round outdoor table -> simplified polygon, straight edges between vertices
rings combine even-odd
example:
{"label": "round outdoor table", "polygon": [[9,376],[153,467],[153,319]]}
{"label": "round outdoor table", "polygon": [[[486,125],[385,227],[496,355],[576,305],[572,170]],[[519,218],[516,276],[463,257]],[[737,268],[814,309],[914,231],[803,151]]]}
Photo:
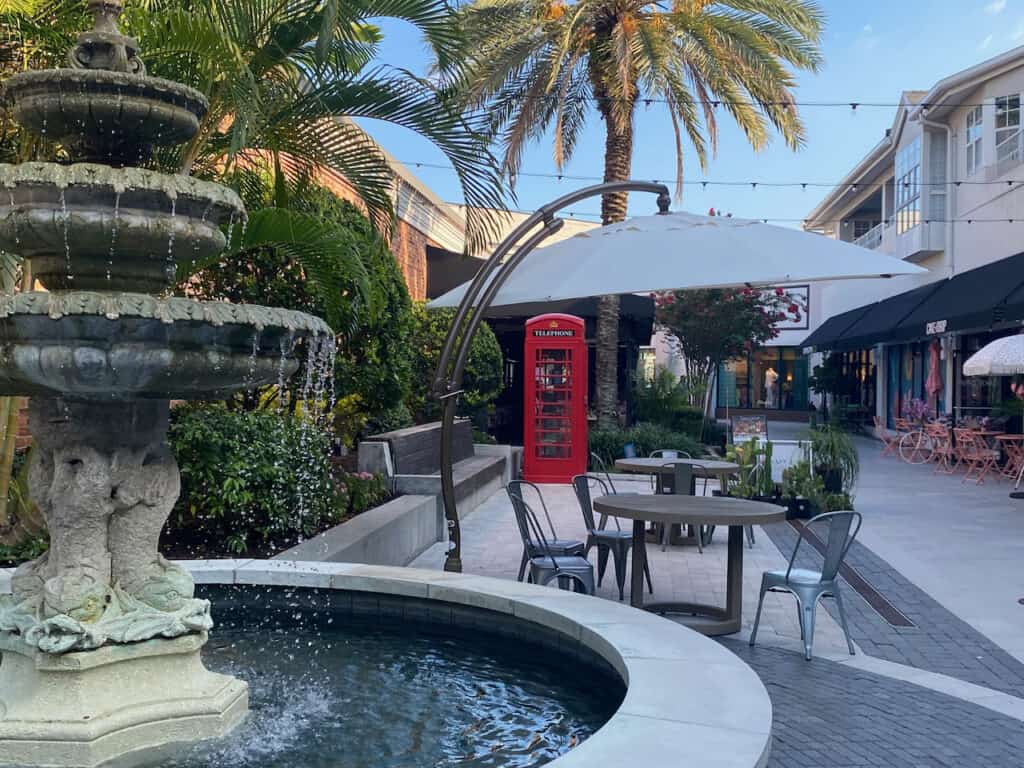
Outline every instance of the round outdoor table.
{"label": "round outdoor table", "polygon": [[[706,635],[723,635],[741,631],[742,609],[743,526],[784,522],[787,510],[774,504],[724,497],[705,497],[681,495],[618,494],[598,497],[594,501],[594,509],[599,513],[633,520],[633,552],[631,574],[631,605],[659,614],[677,613],[686,615],[682,623]],[[645,540],[645,522],[687,526],[718,525],[728,526],[728,545],[726,603],[725,607],[676,602],[660,602],[644,605],[643,563],[646,557]]]}
{"label": "round outdoor table", "polygon": [[694,477],[717,479],[725,483],[729,477],[739,471],[739,466],[732,462],[709,459],[696,459],[660,457],[656,458],[640,458],[618,459],[615,463],[615,468],[620,471],[630,473],[654,475],[672,475],[674,471],[674,465],[679,464],[691,466]]}

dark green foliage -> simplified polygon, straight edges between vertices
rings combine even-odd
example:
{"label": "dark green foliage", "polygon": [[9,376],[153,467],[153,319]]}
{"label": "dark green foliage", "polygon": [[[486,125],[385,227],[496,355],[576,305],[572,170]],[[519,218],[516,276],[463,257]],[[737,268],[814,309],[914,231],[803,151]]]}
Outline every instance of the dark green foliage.
{"label": "dark green foliage", "polygon": [[680,433],[659,425],[645,423],[641,423],[627,429],[591,430],[589,436],[590,451],[597,454],[610,466],[617,459],[625,457],[625,446],[632,443],[635,447],[635,456],[644,457],[659,449],[670,449],[685,452],[694,457],[704,456],[704,447],[690,435]]}
{"label": "dark green foliage", "polygon": [[[360,266],[357,270],[339,256],[336,272],[311,282],[307,277],[309,258],[297,259],[292,249],[271,244],[228,252],[181,285],[191,294],[206,298],[287,308],[305,312],[330,320],[339,332],[335,371],[336,394],[340,398],[358,395],[358,410],[372,420],[401,405],[408,392],[412,361],[410,338],[413,327],[412,304],[398,263],[369,222],[354,205],[313,184],[304,183],[286,191],[274,190],[257,178],[248,186],[247,204],[253,207],[276,192],[290,208],[287,216],[316,223],[316,231],[327,238],[334,252],[351,254]],[[339,295],[358,297],[335,302],[336,310],[332,315],[321,297],[326,285]],[[267,207],[253,215],[260,220],[281,209]],[[251,224],[244,237],[249,240],[260,234]],[[268,225],[259,242],[274,241]],[[235,242],[242,236],[237,228]]]}
{"label": "dark green foliage", "polygon": [[[423,423],[438,419],[440,415],[440,404],[432,392],[433,381],[444,342],[454,316],[454,310],[428,310],[421,304],[414,307],[415,325],[412,344],[413,359],[412,386],[407,403],[416,423]],[[486,324],[482,324],[474,336],[463,380],[464,392],[459,401],[459,415],[470,417],[477,427],[483,427],[492,404],[503,389],[503,355],[494,333]]]}
{"label": "dark green foliage", "polygon": [[357,473],[345,474],[338,478],[338,485],[339,504],[344,516],[348,517],[357,515],[383,503],[390,498],[391,494],[384,476],[362,472]]}
{"label": "dark green foliage", "polygon": [[411,413],[403,402],[396,406],[368,419],[362,431],[363,435],[370,436],[405,428],[413,425],[414,423]]}
{"label": "dark green foliage", "polygon": [[15,567],[23,563],[37,558],[47,551],[49,543],[47,536],[30,537],[14,546],[0,545],[0,568]]}
{"label": "dark green foliage", "polygon": [[634,402],[637,422],[661,425],[673,431],[684,433],[708,445],[725,446],[725,432],[716,422],[709,420],[705,423],[703,409],[690,405],[691,399],[687,385],[666,368],[660,368],[650,383],[638,380],[634,390]]}
{"label": "dark green foliage", "polygon": [[[824,478],[831,472],[838,473],[841,482],[841,492],[848,495],[853,493],[859,473],[859,457],[856,447],[848,433],[833,425],[826,425],[810,431],[811,449],[816,473]],[[840,491],[838,487],[834,491]]]}
{"label": "dark green foliage", "polygon": [[413,306],[398,262],[366,218],[352,205],[331,195],[323,211],[323,215],[353,236],[369,278],[369,303],[358,316],[355,332],[340,344],[336,359],[335,382],[338,395],[358,394],[367,414],[373,419],[394,417],[408,394],[413,362],[411,339],[414,327]]}
{"label": "dark green foliage", "polygon": [[298,418],[267,410],[247,412],[233,411],[217,405],[180,405],[173,410],[169,439],[178,461],[182,478],[182,494],[168,524],[167,537],[169,545],[194,545],[218,553],[279,550],[324,529],[340,519],[341,512],[329,469],[329,436]]}

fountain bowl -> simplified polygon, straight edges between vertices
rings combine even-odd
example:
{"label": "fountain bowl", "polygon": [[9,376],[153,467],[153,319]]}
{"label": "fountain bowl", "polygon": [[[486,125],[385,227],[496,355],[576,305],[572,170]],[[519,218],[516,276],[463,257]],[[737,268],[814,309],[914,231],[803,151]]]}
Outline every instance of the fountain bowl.
{"label": "fountain bowl", "polygon": [[237,195],[227,187],[185,176],[165,174],[138,168],[115,168],[87,163],[62,166],[49,163],[28,163],[17,165],[0,165],[0,203],[0,248],[31,260],[34,277],[50,290],[66,289],[161,292],[174,283],[177,264],[199,261],[223,250],[227,241],[220,225],[243,219],[244,207]]}
{"label": "fountain bowl", "polygon": [[151,156],[154,146],[179,144],[190,140],[196,133],[208,107],[205,96],[193,88],[167,80],[130,73],[93,69],[61,68],[19,73],[5,81],[3,92],[4,101],[17,122],[34,133],[59,141],[68,148],[71,156],[85,161],[110,163],[114,165],[141,164]]}
{"label": "fountain bowl", "polygon": [[[445,740],[448,728],[460,725],[460,709],[474,711],[499,684],[481,681],[487,691],[462,691],[424,664],[402,673],[402,657],[341,658],[338,663],[365,663],[370,677],[377,669],[397,665],[410,686],[436,686],[433,709],[424,719],[413,706],[431,691],[388,688],[373,692],[371,701],[353,699],[348,688],[332,689],[319,668],[335,663],[325,648],[332,642],[331,629],[358,622],[409,637],[430,633],[442,644],[450,636],[463,648],[496,649],[509,645],[557,670],[548,687],[558,690],[565,680],[589,680],[624,691],[624,697],[598,729],[545,764],[551,768],[635,765],[644,768],[765,768],[772,748],[772,704],[755,672],[724,646],[669,620],[611,601],[519,582],[435,571],[345,563],[244,560],[178,561],[190,571],[203,597],[211,599],[226,635],[220,655],[232,664],[225,671],[249,677],[249,695],[265,702],[228,738],[191,748],[178,730],[161,739],[170,749],[170,763],[148,760],[146,765],[218,765],[305,768],[325,764],[325,754],[332,765],[417,765],[412,755],[389,753],[411,720],[418,740],[428,745]],[[487,765],[539,765],[538,759],[511,761],[486,738],[490,722],[509,714],[500,708],[481,714],[482,722],[453,733],[454,754],[444,764]],[[102,738],[79,744],[76,760],[51,764],[77,768],[105,763]],[[116,733],[118,701],[94,701],[93,729]],[[346,732],[377,744],[376,761],[361,761],[345,743]],[[27,753],[25,742],[5,741],[0,717],[0,765],[5,767]],[[250,665],[232,649],[232,632],[246,645],[260,649]],[[540,727],[521,732],[516,748],[525,749]],[[294,674],[278,682],[274,667],[289,667]],[[207,647],[207,662],[218,668],[217,649]],[[169,692],[182,686],[173,675],[165,680]],[[148,640],[150,646],[188,641]],[[5,591],[5,573],[0,569],[0,595]],[[481,754],[478,760],[464,760],[467,752]],[[139,738],[139,747],[157,746]],[[52,731],[64,724],[46,723]],[[82,760],[91,748],[93,760]],[[199,750],[191,760],[186,750]]]}
{"label": "fountain bowl", "polygon": [[304,338],[311,344],[334,337],[330,328],[321,319],[294,311],[222,302],[203,302],[174,297],[162,300],[146,294],[73,292],[28,292],[0,298],[0,394],[71,398],[105,402],[138,398],[189,399],[219,398],[237,391],[275,384],[292,375],[299,365],[295,355],[296,344]]}

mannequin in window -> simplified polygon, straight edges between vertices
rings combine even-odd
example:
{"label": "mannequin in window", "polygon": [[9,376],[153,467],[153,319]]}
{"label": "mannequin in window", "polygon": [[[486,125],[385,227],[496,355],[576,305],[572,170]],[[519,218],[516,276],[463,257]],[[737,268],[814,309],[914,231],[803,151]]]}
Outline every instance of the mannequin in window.
{"label": "mannequin in window", "polygon": [[777,395],[776,388],[779,375],[772,367],[768,367],[765,372],[765,401],[766,407],[772,408],[776,407],[776,399]]}

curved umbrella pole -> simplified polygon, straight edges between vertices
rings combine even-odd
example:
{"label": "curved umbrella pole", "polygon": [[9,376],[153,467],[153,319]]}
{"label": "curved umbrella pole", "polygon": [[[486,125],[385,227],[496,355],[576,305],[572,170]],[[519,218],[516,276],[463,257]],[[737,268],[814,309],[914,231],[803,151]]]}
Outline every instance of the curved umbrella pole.
{"label": "curved umbrella pole", "polygon": [[[637,191],[656,194],[659,213],[668,214],[671,198],[667,185],[637,181],[624,181],[593,185],[563,196],[540,208],[519,225],[499,244],[471,282],[457,309],[443,347],[433,383],[435,394],[442,403],[442,426],[440,455],[442,494],[449,544],[444,567],[446,571],[462,572],[461,534],[454,487],[452,445],[454,424],[458,400],[463,391],[462,381],[474,335],[499,290],[521,261],[543,241],[561,229],[563,222],[555,217],[556,213],[568,206],[588,198],[610,193]],[[525,236],[527,238],[510,257],[506,258]],[[540,229],[530,234],[539,224]]]}

